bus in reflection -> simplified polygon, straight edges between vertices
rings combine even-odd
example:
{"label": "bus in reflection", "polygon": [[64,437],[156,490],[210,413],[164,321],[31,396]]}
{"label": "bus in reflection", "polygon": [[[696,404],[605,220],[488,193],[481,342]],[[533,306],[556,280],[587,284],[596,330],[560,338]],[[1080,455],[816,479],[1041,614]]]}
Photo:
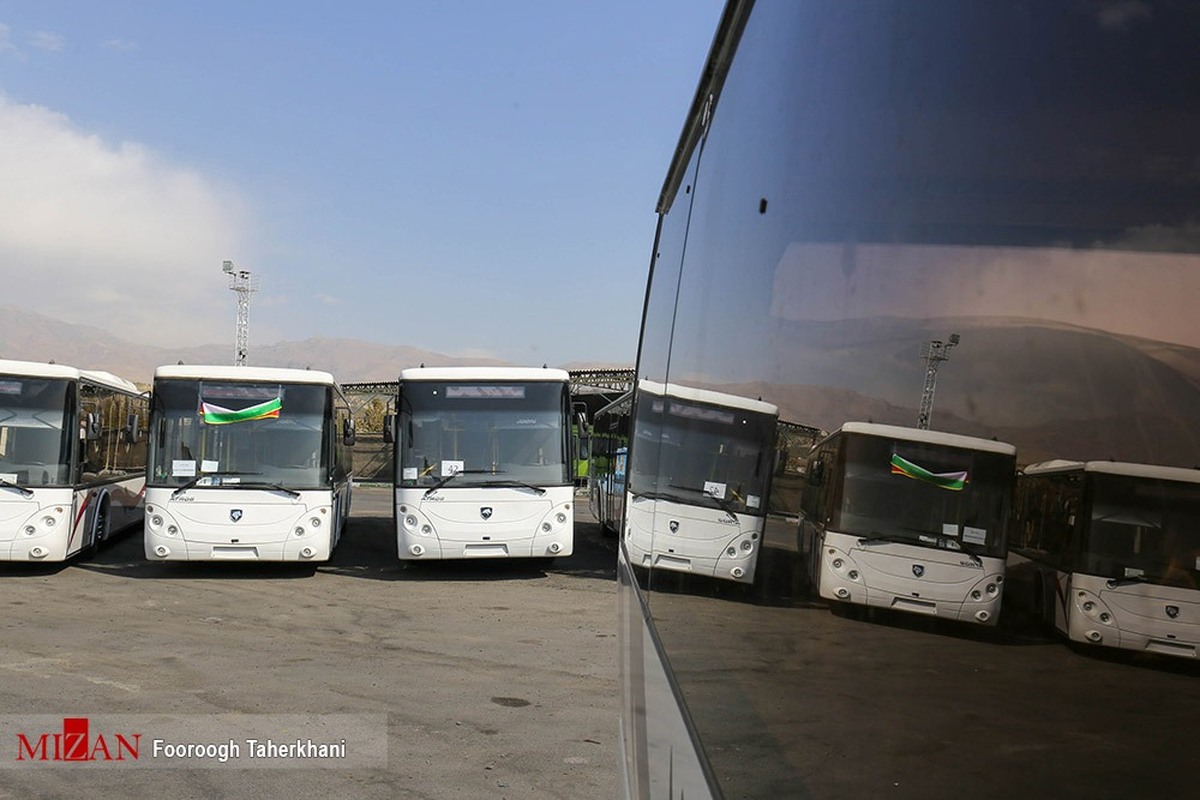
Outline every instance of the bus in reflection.
{"label": "bus in reflection", "polygon": [[1200,640],[1200,470],[1120,462],[1055,460],[1028,466],[1018,476],[1010,561],[1014,579],[1019,578],[1038,620],[1075,642],[1195,658]]}
{"label": "bus in reflection", "polygon": [[849,422],[814,446],[806,466],[807,484],[802,495],[798,546],[807,563],[813,588],[820,597],[847,606],[883,608],[993,626],[999,618],[1005,573],[1006,528],[1011,506],[1016,467],[1016,447],[1002,442],[948,433],[872,423]]}
{"label": "bus in reflection", "polygon": [[753,584],[766,512],[766,501],[773,468],[778,410],[774,404],[721,392],[642,380],[636,390],[623,541],[633,565],[667,569]]}
{"label": "bus in reflection", "polygon": [[630,416],[633,394],[631,390],[599,410],[594,416],[591,432],[591,460],[588,478],[590,511],[606,533],[618,534],[624,507],[626,480]]}

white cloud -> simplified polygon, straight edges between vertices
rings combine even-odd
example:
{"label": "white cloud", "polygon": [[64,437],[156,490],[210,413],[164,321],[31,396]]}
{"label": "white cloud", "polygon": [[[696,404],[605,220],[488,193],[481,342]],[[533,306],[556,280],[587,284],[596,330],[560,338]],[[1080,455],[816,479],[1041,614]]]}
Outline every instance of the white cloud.
{"label": "white cloud", "polygon": [[62,50],[65,44],[65,39],[60,35],[52,32],[42,31],[37,31],[30,36],[30,44],[35,48],[50,52],[56,52]]}
{"label": "white cloud", "polygon": [[0,22],[0,53],[19,54],[19,52],[11,40],[11,29],[6,25]]}
{"label": "white cloud", "polygon": [[135,50],[139,47],[136,42],[120,39],[109,39],[102,42],[101,45],[103,48],[122,52]]}
{"label": "white cloud", "polygon": [[228,291],[220,263],[232,254],[244,254],[246,207],[236,194],[193,169],[171,163],[137,143],[112,144],[75,127],[67,117],[40,106],[13,104],[0,96],[0,186],[0,275],[4,275],[3,305],[23,307],[72,323],[97,325],[125,338],[167,345],[200,343],[223,339],[229,315]]}

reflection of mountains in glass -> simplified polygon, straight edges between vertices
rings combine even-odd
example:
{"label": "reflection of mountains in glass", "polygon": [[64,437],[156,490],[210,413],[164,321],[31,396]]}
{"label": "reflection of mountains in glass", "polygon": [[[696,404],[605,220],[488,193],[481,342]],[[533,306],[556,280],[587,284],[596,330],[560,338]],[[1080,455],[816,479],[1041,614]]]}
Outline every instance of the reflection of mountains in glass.
{"label": "reflection of mountains in glass", "polygon": [[721,390],[763,398],[780,406],[782,419],[831,430],[850,419],[905,425],[916,423],[925,373],[921,343],[958,331],[961,341],[948,360],[940,365],[932,414],[932,429],[1015,442],[1022,464],[1066,454],[1078,459],[1114,459],[1193,467],[1200,462],[1200,349],[1054,323],[998,318],[916,320],[877,318],[831,322],[778,322],[771,349],[774,373],[764,380],[717,384],[708,376],[708,384]]}

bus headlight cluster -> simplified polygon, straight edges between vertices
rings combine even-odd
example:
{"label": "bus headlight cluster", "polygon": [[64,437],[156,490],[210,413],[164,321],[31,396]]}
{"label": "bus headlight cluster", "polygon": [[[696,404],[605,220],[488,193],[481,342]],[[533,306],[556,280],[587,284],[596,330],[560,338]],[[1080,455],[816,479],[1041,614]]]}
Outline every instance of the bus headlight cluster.
{"label": "bus headlight cluster", "polygon": [[837,576],[851,581],[858,582],[861,576],[856,564],[851,558],[841,553],[837,550],[830,548],[827,552],[829,559],[829,565]]}
{"label": "bus headlight cluster", "polygon": [[976,583],[968,594],[970,600],[977,602],[990,603],[997,602],[1001,594],[1001,585],[1004,577],[996,575],[991,575],[983,578]]}
{"label": "bus headlight cluster", "polygon": [[[548,556],[552,557],[570,553],[571,541],[569,537],[573,524],[573,514],[569,503],[562,503],[552,509],[544,515],[538,526],[536,534],[541,540],[535,547],[534,555]],[[537,552],[536,547],[545,547],[541,554]],[[551,541],[547,542],[545,538],[540,537],[551,537]]]}
{"label": "bus headlight cluster", "polygon": [[65,506],[54,506],[41,509],[35,512],[28,518],[22,529],[25,535],[33,536],[47,532],[51,530],[64,520]]}
{"label": "bus headlight cluster", "polygon": [[[419,534],[423,536],[433,536],[435,533],[435,529],[426,517],[414,508],[408,507],[401,507],[399,510],[402,515],[400,518],[406,532],[410,534]],[[413,553],[413,555],[419,555],[422,553]],[[424,547],[420,552],[424,553]]]}
{"label": "bus headlight cluster", "polygon": [[1076,594],[1076,605],[1087,617],[1106,625],[1112,625],[1112,615],[1106,604],[1096,596],[1084,590],[1079,590]]}
{"label": "bus headlight cluster", "polygon": [[160,508],[150,505],[146,510],[145,522],[149,531],[154,534],[175,537],[180,535],[181,529],[178,523],[166,512]]}
{"label": "bus headlight cluster", "polygon": [[[309,512],[302,512],[299,519],[297,519],[293,532],[296,537],[302,537],[313,533],[319,530],[323,526],[323,521],[320,515],[328,514],[330,510],[329,507],[323,507]],[[307,521],[304,520],[303,513],[310,513],[311,515]],[[311,556],[303,556],[303,551],[302,549],[301,555],[306,558]]]}

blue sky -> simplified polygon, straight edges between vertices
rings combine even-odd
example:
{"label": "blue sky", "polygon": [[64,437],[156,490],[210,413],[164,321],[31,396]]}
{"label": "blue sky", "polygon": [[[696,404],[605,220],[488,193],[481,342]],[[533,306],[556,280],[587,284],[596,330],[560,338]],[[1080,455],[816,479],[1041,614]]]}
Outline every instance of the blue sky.
{"label": "blue sky", "polygon": [[0,270],[14,280],[0,305],[27,307],[66,322],[97,325],[127,338],[173,345],[231,342],[235,303],[220,266],[225,258],[261,277],[251,308],[251,344],[325,336],[411,345],[454,355],[488,355],[520,363],[632,362],[655,223],[655,202],[721,12],[721,0],[306,2],[0,2]]}

